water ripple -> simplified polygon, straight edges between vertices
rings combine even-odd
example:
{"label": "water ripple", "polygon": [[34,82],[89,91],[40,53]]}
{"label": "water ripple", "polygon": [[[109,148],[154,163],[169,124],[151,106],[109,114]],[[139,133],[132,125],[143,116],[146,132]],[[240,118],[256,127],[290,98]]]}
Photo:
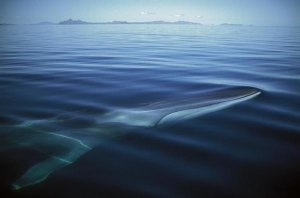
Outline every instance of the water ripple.
{"label": "water ripple", "polygon": [[[35,197],[41,193],[58,196],[63,192],[69,197],[79,197],[77,189],[94,197],[98,197],[100,192],[106,192],[113,188],[116,193],[133,195],[138,191],[142,196],[169,197],[262,197],[266,194],[277,196],[278,184],[289,191],[295,191],[290,181],[293,175],[299,176],[300,154],[300,102],[300,28],[266,27],[223,27],[219,26],[111,25],[81,26],[0,26],[0,86],[1,90],[0,103],[0,137],[10,134],[26,134],[30,129],[16,133],[20,128],[15,127],[21,123],[40,123],[50,121],[43,129],[53,132],[57,131],[93,142],[100,137],[92,137],[95,131],[100,131],[102,126],[95,126],[104,114],[112,110],[127,109],[152,105],[184,96],[188,97],[239,86],[253,87],[261,90],[262,94],[255,98],[232,107],[187,121],[179,122],[173,125],[149,129],[132,130],[127,135],[104,142],[70,166],[50,176],[47,181],[20,193],[20,198],[29,194]],[[15,180],[16,174],[45,157],[33,150],[23,149],[0,152],[4,177],[0,179],[0,185],[11,183]],[[11,162],[18,162],[16,166],[11,166]],[[56,193],[51,189],[59,189]]]}

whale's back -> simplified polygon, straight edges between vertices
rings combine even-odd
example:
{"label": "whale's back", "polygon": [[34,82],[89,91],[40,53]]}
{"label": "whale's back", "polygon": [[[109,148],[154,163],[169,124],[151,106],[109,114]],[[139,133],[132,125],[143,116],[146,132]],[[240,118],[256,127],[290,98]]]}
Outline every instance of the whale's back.
{"label": "whale's back", "polygon": [[260,90],[255,88],[249,87],[236,87],[234,88],[220,89],[204,93],[195,94],[191,95],[184,95],[179,98],[175,98],[168,100],[157,102],[143,107],[132,109],[124,109],[111,112],[105,115],[103,119],[100,120],[100,122],[107,123],[109,122],[123,124],[131,126],[137,126],[150,127],[177,121],[189,119],[202,115],[226,108],[238,103],[248,100],[260,94],[261,92]]}

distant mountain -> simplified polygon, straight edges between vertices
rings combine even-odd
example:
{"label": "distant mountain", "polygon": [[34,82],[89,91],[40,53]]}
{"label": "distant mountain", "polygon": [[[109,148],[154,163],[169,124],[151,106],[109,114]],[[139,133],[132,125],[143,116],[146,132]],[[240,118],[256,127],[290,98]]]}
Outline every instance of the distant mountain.
{"label": "distant mountain", "polygon": [[197,23],[186,21],[179,21],[171,22],[159,20],[160,21],[155,21],[137,22],[120,21],[102,22],[87,22],[79,20],[75,20],[70,19],[63,21],[58,23],[58,24],[63,25],[74,25],[91,24],[199,24],[201,23]]}
{"label": "distant mountain", "polygon": [[175,22],[171,22],[159,20],[157,21],[153,21],[139,22],[131,22],[131,24],[171,24]]}
{"label": "distant mountain", "polygon": [[79,20],[75,20],[70,19],[66,20],[58,23],[61,25],[78,25],[87,24],[91,24],[91,23]]}
{"label": "distant mountain", "polygon": [[147,24],[199,24],[201,23],[197,23],[186,21],[177,21],[173,22],[158,20],[160,21],[156,21],[142,22],[134,22],[132,23]]}
{"label": "distant mountain", "polygon": [[234,24],[228,23],[219,24],[222,26],[243,26],[243,24]]}
{"label": "distant mountain", "polygon": [[[127,21],[112,21],[112,22],[105,22],[109,24],[128,24],[128,22]],[[98,23],[98,24],[101,24],[101,23]],[[103,24],[103,23],[102,24]]]}
{"label": "distant mountain", "polygon": [[201,24],[199,23],[191,22],[187,21],[177,21],[172,23],[177,24]]}
{"label": "distant mountain", "polygon": [[51,22],[45,21],[47,22],[41,22],[34,24],[37,25],[54,25],[56,24]]}

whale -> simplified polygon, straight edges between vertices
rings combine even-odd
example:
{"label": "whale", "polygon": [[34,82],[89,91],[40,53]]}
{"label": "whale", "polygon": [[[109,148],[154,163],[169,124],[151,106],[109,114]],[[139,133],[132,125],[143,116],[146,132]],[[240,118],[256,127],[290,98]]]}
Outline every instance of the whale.
{"label": "whale", "polygon": [[123,135],[133,130],[154,127],[166,126],[174,123],[178,123],[228,108],[232,106],[251,99],[261,94],[261,90],[256,88],[239,86],[239,87],[224,88],[195,94],[183,94],[179,97],[158,101],[154,103],[132,108],[121,108],[108,110],[101,115],[95,117],[92,123],[86,127],[72,130],[68,127],[64,126],[73,120],[79,119],[72,116],[58,115],[51,118],[36,120],[26,120],[10,126],[11,131],[0,132],[1,136],[5,137],[0,140],[1,145],[0,149],[8,149],[20,147],[27,147],[45,156],[45,159],[28,168],[24,173],[11,184],[13,190],[19,190],[23,188],[37,184],[47,179],[50,174],[77,161],[81,156],[90,151],[97,145],[104,141]]}

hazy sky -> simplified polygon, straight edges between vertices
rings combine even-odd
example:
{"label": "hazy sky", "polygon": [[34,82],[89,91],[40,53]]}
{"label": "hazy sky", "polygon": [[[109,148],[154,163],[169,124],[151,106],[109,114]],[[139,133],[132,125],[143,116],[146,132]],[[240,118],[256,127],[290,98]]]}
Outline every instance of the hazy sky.
{"label": "hazy sky", "polygon": [[166,20],[171,21],[184,20],[198,22],[206,24],[233,23],[238,23],[258,25],[300,25],[300,0],[0,0],[0,23],[34,23],[44,21],[58,22],[70,18],[83,20],[93,22],[100,22],[116,20],[137,21]]}

